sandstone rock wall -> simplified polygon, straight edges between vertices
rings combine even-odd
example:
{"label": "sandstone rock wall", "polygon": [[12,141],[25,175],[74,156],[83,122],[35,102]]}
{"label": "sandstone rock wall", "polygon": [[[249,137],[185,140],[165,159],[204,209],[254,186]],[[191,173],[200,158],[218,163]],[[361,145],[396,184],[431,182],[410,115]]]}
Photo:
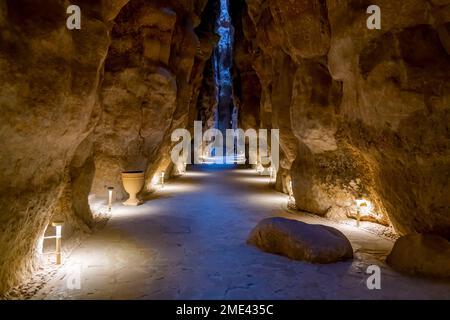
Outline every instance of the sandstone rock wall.
{"label": "sandstone rock wall", "polygon": [[[434,232],[450,237],[449,177],[450,173],[449,89],[450,64],[449,51],[450,1],[434,1],[416,0],[396,2],[390,1],[326,1],[248,0],[240,3],[242,11],[236,11],[242,22],[244,39],[237,39],[236,46],[247,48],[235,51],[235,61],[252,61],[252,67],[258,76],[261,89],[260,104],[249,109],[260,108],[260,126],[280,128],[282,163],[278,179],[287,184],[280,176],[291,175],[297,205],[300,209],[337,218],[355,216],[354,198],[363,193],[375,208],[364,219],[387,225],[392,224],[399,233],[417,232]],[[367,7],[372,4],[380,6],[382,14],[382,30],[370,30],[366,27]]]}
{"label": "sandstone rock wall", "polygon": [[82,31],[72,32],[66,29],[66,11],[69,1],[7,1],[0,3],[0,102],[2,113],[0,121],[2,148],[0,182],[0,229],[0,292],[16,283],[34,267],[38,256],[39,239],[55,213],[63,206],[71,217],[72,225],[79,226],[90,219],[86,215],[87,197],[80,201],[70,202],[76,195],[85,193],[84,184],[89,182],[92,169],[91,150],[88,146],[99,110],[99,92],[102,66],[106,57],[109,45],[109,20],[115,16],[123,4],[119,1],[95,1],[85,7]]}
{"label": "sandstone rock wall", "polygon": [[49,222],[57,218],[65,220],[64,237],[80,231],[88,231],[93,222],[88,203],[88,193],[93,192],[100,196],[105,195],[104,185],[116,187],[118,198],[122,196],[119,173],[123,170],[144,169],[150,179],[155,171],[169,166],[170,129],[186,126],[190,107],[195,107],[204,67],[216,40],[209,31],[199,28],[207,0],[177,1],[162,1],[118,0],[78,1],[82,14],[81,30],[69,31],[66,27],[68,1],[38,0],[9,0],[0,2],[0,104],[2,112],[0,119],[0,135],[2,143],[2,156],[0,162],[0,293],[23,280],[39,263],[40,240]]}

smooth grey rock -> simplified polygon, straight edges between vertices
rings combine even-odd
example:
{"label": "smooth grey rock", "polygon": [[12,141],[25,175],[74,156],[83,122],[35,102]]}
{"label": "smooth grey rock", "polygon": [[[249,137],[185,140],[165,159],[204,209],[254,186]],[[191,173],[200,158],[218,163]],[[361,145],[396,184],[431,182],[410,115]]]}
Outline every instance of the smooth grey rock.
{"label": "smooth grey rock", "polygon": [[314,225],[290,219],[276,217],[262,220],[253,230],[248,238],[247,243],[254,245],[262,250],[267,252],[286,256],[295,260],[301,260],[316,263],[330,263],[349,259],[353,258],[353,249],[348,239],[341,232],[334,228],[322,225]]}

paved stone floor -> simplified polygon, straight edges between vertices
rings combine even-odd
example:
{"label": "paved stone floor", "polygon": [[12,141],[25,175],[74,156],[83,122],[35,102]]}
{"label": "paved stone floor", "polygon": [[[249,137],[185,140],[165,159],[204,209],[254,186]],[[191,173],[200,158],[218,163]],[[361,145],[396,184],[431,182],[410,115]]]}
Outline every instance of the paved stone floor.
{"label": "paved stone floor", "polygon": [[[355,253],[354,261],[323,265],[309,264],[262,252],[246,244],[246,238],[253,227],[263,218],[273,216],[284,216],[312,223],[324,223],[323,219],[300,214],[294,215],[286,211],[287,197],[270,189],[268,185],[268,178],[256,175],[253,170],[208,166],[198,166],[193,168],[184,176],[170,182],[142,206],[131,208],[116,204],[113,209],[113,215],[106,227],[89,237],[69,256],[53,278],[32,298],[37,299],[404,299],[418,298],[423,299],[450,298],[450,283],[440,283],[436,281],[412,278],[400,275],[385,265],[383,260],[394,243],[351,226],[325,222],[340,229],[351,240]],[[381,290],[369,290],[366,285],[366,268],[374,263],[381,267]]]}

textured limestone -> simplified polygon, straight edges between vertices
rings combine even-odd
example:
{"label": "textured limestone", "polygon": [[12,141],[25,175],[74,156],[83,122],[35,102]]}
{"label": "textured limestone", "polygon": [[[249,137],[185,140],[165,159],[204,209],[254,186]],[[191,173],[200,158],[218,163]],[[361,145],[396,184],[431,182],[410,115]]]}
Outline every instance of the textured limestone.
{"label": "textured limestone", "polygon": [[386,261],[390,266],[399,271],[412,275],[416,275],[429,277],[450,278],[450,242],[444,238],[435,235],[419,234],[409,234],[398,239]]}
{"label": "textured limestone", "polygon": [[118,174],[121,170],[138,169],[146,170],[149,178],[157,170],[170,168],[168,159],[170,138],[166,131],[186,125],[189,108],[194,108],[205,65],[216,39],[200,26],[206,1],[168,1],[149,4],[139,0],[78,1],[82,14],[82,30],[69,31],[66,27],[66,11],[69,1],[8,1],[0,2],[0,103],[3,115],[0,119],[2,147],[0,186],[0,293],[18,283],[29,275],[38,263],[40,239],[51,219],[65,219],[64,237],[80,231],[88,231],[93,222],[88,203],[90,191],[101,197],[106,195],[105,186],[114,186],[118,198],[124,196]]}
{"label": "textured limestone", "polygon": [[[450,170],[449,154],[450,138],[448,129],[449,117],[449,93],[450,59],[437,33],[450,18],[436,12],[449,12],[448,2],[430,5],[425,1],[409,1],[398,3],[379,1],[383,14],[383,26],[380,32],[372,32],[360,27],[366,16],[351,6],[351,2],[343,6],[335,4],[329,7],[332,40],[328,57],[329,70],[333,77],[343,83],[343,93],[340,111],[347,118],[339,130],[340,139],[351,143],[370,166],[370,170],[363,178],[374,182],[364,184],[371,189],[367,191],[378,203],[378,210],[385,213],[398,231],[403,234],[414,231],[438,233],[445,236],[450,235],[450,226],[448,200],[450,193],[448,178]],[[347,23],[349,16],[354,18],[352,25]]]}
{"label": "textured limestone", "polygon": [[341,232],[334,228],[322,225],[311,225],[299,221],[276,217],[262,220],[252,231],[248,238],[247,243],[251,244],[267,252],[283,255],[295,260],[301,260],[316,263],[332,263],[353,258],[353,249],[348,239]]}
{"label": "textured limestone", "polygon": [[126,170],[146,170],[149,162],[154,159],[165,132],[168,128],[175,109],[177,89],[175,76],[168,70],[166,64],[170,54],[170,47],[175,26],[176,14],[168,9],[161,9],[150,6],[138,5],[134,2],[127,5],[117,18],[112,34],[112,42],[105,69],[105,77],[102,89],[102,117],[96,129],[96,145],[95,160],[97,169],[92,192],[100,196],[105,194],[105,185],[115,187],[117,198],[123,198],[124,194],[120,179],[120,172]]}
{"label": "textured limestone", "polygon": [[170,126],[176,102],[176,84],[174,76],[167,69],[146,70],[142,68],[127,68],[116,72],[106,72],[103,87],[103,109],[102,118],[96,129],[96,174],[92,192],[100,195],[105,194],[104,184],[115,187],[116,195],[121,198],[120,192],[122,187],[120,176],[120,171],[139,170],[146,170],[148,162],[156,158],[160,145]]}

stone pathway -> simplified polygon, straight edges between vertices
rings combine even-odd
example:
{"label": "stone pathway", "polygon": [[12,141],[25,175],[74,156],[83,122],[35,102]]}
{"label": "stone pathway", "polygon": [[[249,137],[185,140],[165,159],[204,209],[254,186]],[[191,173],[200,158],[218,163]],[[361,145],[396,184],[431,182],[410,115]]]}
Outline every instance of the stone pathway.
{"label": "stone pathway", "polygon": [[[268,178],[256,175],[254,170],[209,166],[196,166],[184,176],[168,183],[143,205],[133,208],[115,204],[111,218],[106,227],[91,236],[67,258],[54,277],[32,299],[417,299],[450,298],[450,284],[401,276],[382,262],[394,243],[351,226],[341,225],[308,215],[294,215],[286,211],[287,197],[270,189],[268,185]],[[290,260],[280,256],[264,253],[253,247],[246,245],[246,238],[253,227],[262,219],[271,216],[283,216],[311,223],[325,223],[338,228],[350,239],[356,253],[354,261],[325,265],[317,265]],[[366,284],[366,268],[373,263],[379,265],[382,271],[381,290],[368,290]]]}

